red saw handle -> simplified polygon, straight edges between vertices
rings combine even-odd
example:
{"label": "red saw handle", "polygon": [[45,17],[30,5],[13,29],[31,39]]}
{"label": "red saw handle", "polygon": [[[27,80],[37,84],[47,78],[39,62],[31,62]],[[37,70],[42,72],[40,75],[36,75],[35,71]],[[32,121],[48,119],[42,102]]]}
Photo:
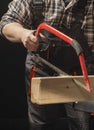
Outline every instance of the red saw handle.
{"label": "red saw handle", "polygon": [[75,50],[77,54],[79,57],[79,59],[82,71],[86,85],[86,88],[89,93],[91,91],[90,82],[88,76],[86,67],[84,58],[83,51],[79,43],[75,40],[64,34],[56,29],[45,23],[41,23],[38,27],[36,31],[36,35],[40,35],[38,34],[40,33],[42,29],[44,29],[50,32],[63,40],[67,43],[71,45]]}

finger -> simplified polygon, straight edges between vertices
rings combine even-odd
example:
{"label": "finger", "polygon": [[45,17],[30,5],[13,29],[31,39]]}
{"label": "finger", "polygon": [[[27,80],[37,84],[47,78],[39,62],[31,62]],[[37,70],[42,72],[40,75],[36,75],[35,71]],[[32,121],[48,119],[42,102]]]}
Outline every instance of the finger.
{"label": "finger", "polygon": [[43,39],[47,38],[41,33],[38,35]]}
{"label": "finger", "polygon": [[29,50],[32,51],[36,51],[38,47],[38,44],[35,43],[31,41],[29,41],[25,43],[25,47]]}

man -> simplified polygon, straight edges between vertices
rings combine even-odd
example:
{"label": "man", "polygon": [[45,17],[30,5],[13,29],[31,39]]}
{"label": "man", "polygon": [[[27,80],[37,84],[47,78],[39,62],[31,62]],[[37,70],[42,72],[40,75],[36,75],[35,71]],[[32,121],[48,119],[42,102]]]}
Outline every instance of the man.
{"label": "man", "polygon": [[[28,113],[30,124],[31,130],[54,130],[61,129],[68,130],[66,129],[73,130],[89,130],[89,113],[81,111],[75,110],[74,107],[74,103],[68,104],[59,104],[41,105],[33,104],[30,99],[30,95],[28,93],[29,88],[30,84],[30,73],[33,67],[37,64],[37,68],[35,70],[35,76],[52,76],[54,75],[54,71],[52,71],[49,67],[45,66],[41,63],[41,64],[36,63],[38,59],[35,59],[33,54],[30,53],[33,52],[37,52],[37,51],[39,47],[39,43],[37,38],[35,34],[35,30],[39,23],[37,24],[38,20],[42,22],[43,21],[52,26],[58,29],[59,27],[61,28],[64,26],[68,28],[69,29],[76,21],[81,24],[81,28],[83,28],[85,36],[87,37],[88,44],[92,47],[93,47],[94,37],[93,23],[94,15],[93,6],[94,2],[90,0],[63,0],[43,0],[43,11],[42,13],[43,17],[41,17],[40,10],[36,13],[34,12],[33,3],[32,5],[33,0],[14,0],[9,4],[9,8],[8,10],[3,16],[0,23],[0,31],[2,36],[3,36],[12,42],[16,42],[15,43],[19,42],[23,44],[27,49],[26,68],[26,81],[27,93],[28,109]],[[70,73],[68,74],[73,74],[73,70],[70,69],[65,67],[66,72]],[[40,35],[41,39],[45,39],[45,38],[44,34],[40,33]],[[62,69],[62,65],[56,63],[60,69]],[[67,113],[69,117],[70,118],[66,118],[66,111],[68,109]],[[55,61],[51,61],[51,59],[49,56],[51,62],[53,63]],[[35,21],[36,17],[38,17],[37,20],[36,19]],[[92,30],[89,32],[90,28]],[[78,69],[76,68],[77,72],[79,68]],[[79,2],[83,2],[83,4],[81,3]],[[38,14],[38,16],[35,15]],[[84,6],[84,11],[83,9]],[[90,18],[88,17],[91,16]],[[53,50],[53,45],[52,48]],[[66,105],[66,109],[65,108]]]}

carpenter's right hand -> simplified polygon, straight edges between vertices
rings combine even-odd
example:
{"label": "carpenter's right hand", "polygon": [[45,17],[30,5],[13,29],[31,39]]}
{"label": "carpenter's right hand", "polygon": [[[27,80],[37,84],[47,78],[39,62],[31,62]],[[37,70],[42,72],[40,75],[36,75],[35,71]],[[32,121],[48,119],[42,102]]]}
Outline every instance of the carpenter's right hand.
{"label": "carpenter's right hand", "polygon": [[30,30],[24,29],[21,40],[23,44],[28,50],[32,51],[36,51],[38,47],[39,43],[38,44],[38,40],[36,36],[37,35],[34,35],[35,30]]}
{"label": "carpenter's right hand", "polygon": [[[21,40],[23,44],[28,50],[32,51],[36,51],[39,45],[37,37],[35,34],[36,31],[34,30],[23,29],[25,30],[23,31]],[[41,33],[38,35],[43,39],[45,39],[45,36]]]}

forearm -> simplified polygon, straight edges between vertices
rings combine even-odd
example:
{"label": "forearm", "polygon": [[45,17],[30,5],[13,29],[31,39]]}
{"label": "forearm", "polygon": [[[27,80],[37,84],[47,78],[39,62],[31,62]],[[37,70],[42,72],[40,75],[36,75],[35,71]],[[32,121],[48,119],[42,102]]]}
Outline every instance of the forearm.
{"label": "forearm", "polygon": [[38,42],[37,38],[34,34],[34,31],[36,30],[25,29],[21,24],[14,22],[12,23],[7,24],[3,27],[2,32],[3,34],[9,41],[17,43],[15,42],[19,42],[23,44],[28,50],[35,51],[36,50],[38,46]]}
{"label": "forearm", "polygon": [[18,23],[14,22],[12,23],[7,24],[3,27],[2,32],[3,34],[9,41],[14,42],[22,42],[22,41],[21,38],[22,40],[22,35],[25,30],[25,28],[23,28],[23,26]]}

